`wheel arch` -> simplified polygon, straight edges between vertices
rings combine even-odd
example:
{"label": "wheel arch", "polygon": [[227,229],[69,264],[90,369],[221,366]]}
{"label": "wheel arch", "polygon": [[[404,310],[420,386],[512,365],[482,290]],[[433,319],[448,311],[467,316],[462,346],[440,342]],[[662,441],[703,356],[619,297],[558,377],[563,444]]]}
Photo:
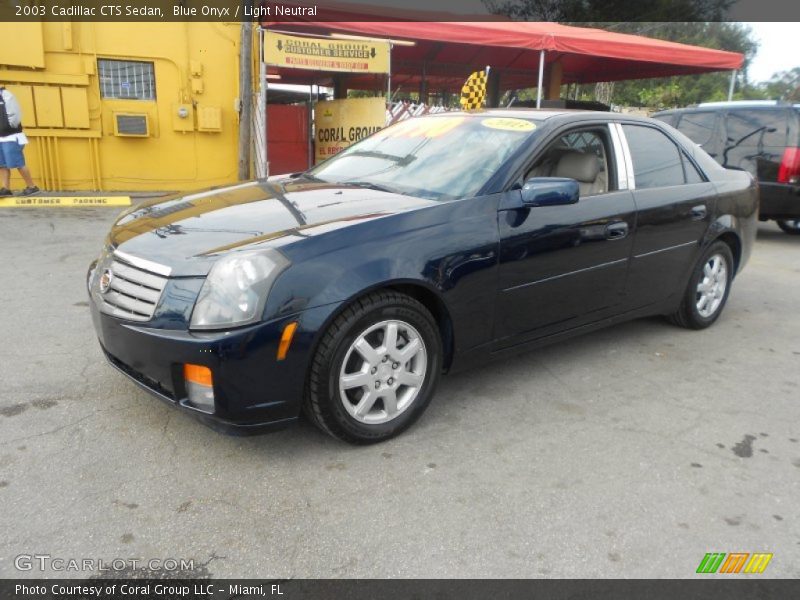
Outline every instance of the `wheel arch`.
{"label": "wheel arch", "polygon": [[715,242],[720,241],[729,246],[734,260],[733,276],[737,276],[739,269],[743,266],[744,252],[745,249],[743,244],[742,233],[743,222],[735,216],[728,214],[723,214],[718,217],[708,229],[703,250]]}
{"label": "wheel arch", "polygon": [[738,235],[733,231],[728,230],[717,236],[713,241],[721,241],[729,246],[734,260],[734,267],[733,271],[734,277],[738,273],[741,262],[742,252],[742,242]]}
{"label": "wheel arch", "polygon": [[417,282],[397,282],[385,286],[380,289],[390,289],[409,296],[421,303],[431,314],[436,322],[439,329],[443,349],[442,366],[445,371],[449,370],[454,355],[454,331],[452,318],[445,302],[438,294],[429,287]]}
{"label": "wheel arch", "polygon": [[444,371],[449,370],[454,356],[455,348],[455,334],[450,310],[438,291],[425,282],[417,280],[408,280],[402,279],[382,282],[361,290],[343,301],[327,318],[318,331],[311,350],[311,356],[316,351],[319,343],[325,332],[333,321],[356,301],[375,292],[386,291],[392,291],[406,295],[418,301],[430,312],[437,324],[443,348],[442,365]]}

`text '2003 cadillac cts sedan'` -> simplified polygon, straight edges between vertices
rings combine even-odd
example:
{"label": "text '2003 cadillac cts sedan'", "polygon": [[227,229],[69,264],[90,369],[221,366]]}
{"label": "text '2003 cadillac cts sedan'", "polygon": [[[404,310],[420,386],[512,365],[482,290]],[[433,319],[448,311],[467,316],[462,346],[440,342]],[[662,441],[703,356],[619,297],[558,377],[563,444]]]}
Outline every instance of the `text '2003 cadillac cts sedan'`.
{"label": "text '2003 cadillac cts sedan'", "polygon": [[302,411],[324,431],[348,442],[365,443],[387,439],[413,424],[431,400],[441,373],[633,318],[664,314],[680,325],[698,330],[712,324],[722,312],[734,277],[748,259],[755,234],[758,190],[749,173],[725,170],[675,129],[656,121],[606,113],[507,110],[452,113],[409,120],[380,131],[307,172],[141,204],[123,213],[111,230],[101,257],[90,267],[88,282],[94,326],[108,361],[148,391],[222,430],[258,431],[292,423]]}

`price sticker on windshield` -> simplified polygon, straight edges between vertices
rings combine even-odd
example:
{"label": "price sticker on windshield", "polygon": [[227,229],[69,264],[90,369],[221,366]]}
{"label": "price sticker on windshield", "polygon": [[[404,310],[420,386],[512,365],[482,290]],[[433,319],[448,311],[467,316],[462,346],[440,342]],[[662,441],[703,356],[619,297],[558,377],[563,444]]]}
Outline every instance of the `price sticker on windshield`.
{"label": "price sticker on windshield", "polygon": [[499,130],[522,132],[529,132],[534,130],[537,126],[532,122],[527,120],[515,118],[488,118],[482,120],[481,124],[486,127]]}

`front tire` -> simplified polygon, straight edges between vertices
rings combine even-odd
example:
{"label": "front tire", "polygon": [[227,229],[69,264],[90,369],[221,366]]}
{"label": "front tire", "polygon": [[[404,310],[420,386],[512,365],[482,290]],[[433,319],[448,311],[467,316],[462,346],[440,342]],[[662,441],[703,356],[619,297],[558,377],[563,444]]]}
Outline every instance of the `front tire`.
{"label": "front tire", "polygon": [[442,344],[437,324],[427,309],[411,297],[393,291],[380,291],[355,301],[336,318],[323,335],[311,363],[304,401],[304,412],[320,429],[341,440],[357,444],[381,442],[397,435],[409,427],[424,411],[432,398],[440,375],[442,363]]}
{"label": "front tire", "polygon": [[717,240],[701,256],[694,268],[679,309],[669,317],[673,323],[681,327],[698,330],[708,327],[714,323],[720,315],[726,303],[730,289],[734,271],[734,262],[730,247],[723,242]]}
{"label": "front tire", "polygon": [[787,220],[775,220],[780,229],[786,233],[792,235],[800,235],[800,219],[791,219]]}

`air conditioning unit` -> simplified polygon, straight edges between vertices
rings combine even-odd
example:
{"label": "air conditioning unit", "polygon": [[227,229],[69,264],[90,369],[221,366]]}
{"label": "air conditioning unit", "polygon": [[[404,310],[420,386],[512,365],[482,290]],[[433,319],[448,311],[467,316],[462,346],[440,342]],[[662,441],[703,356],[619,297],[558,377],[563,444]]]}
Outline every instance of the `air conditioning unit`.
{"label": "air conditioning unit", "polygon": [[150,137],[150,132],[149,127],[148,114],[144,113],[125,113],[113,112],[114,124],[114,135],[122,137]]}

